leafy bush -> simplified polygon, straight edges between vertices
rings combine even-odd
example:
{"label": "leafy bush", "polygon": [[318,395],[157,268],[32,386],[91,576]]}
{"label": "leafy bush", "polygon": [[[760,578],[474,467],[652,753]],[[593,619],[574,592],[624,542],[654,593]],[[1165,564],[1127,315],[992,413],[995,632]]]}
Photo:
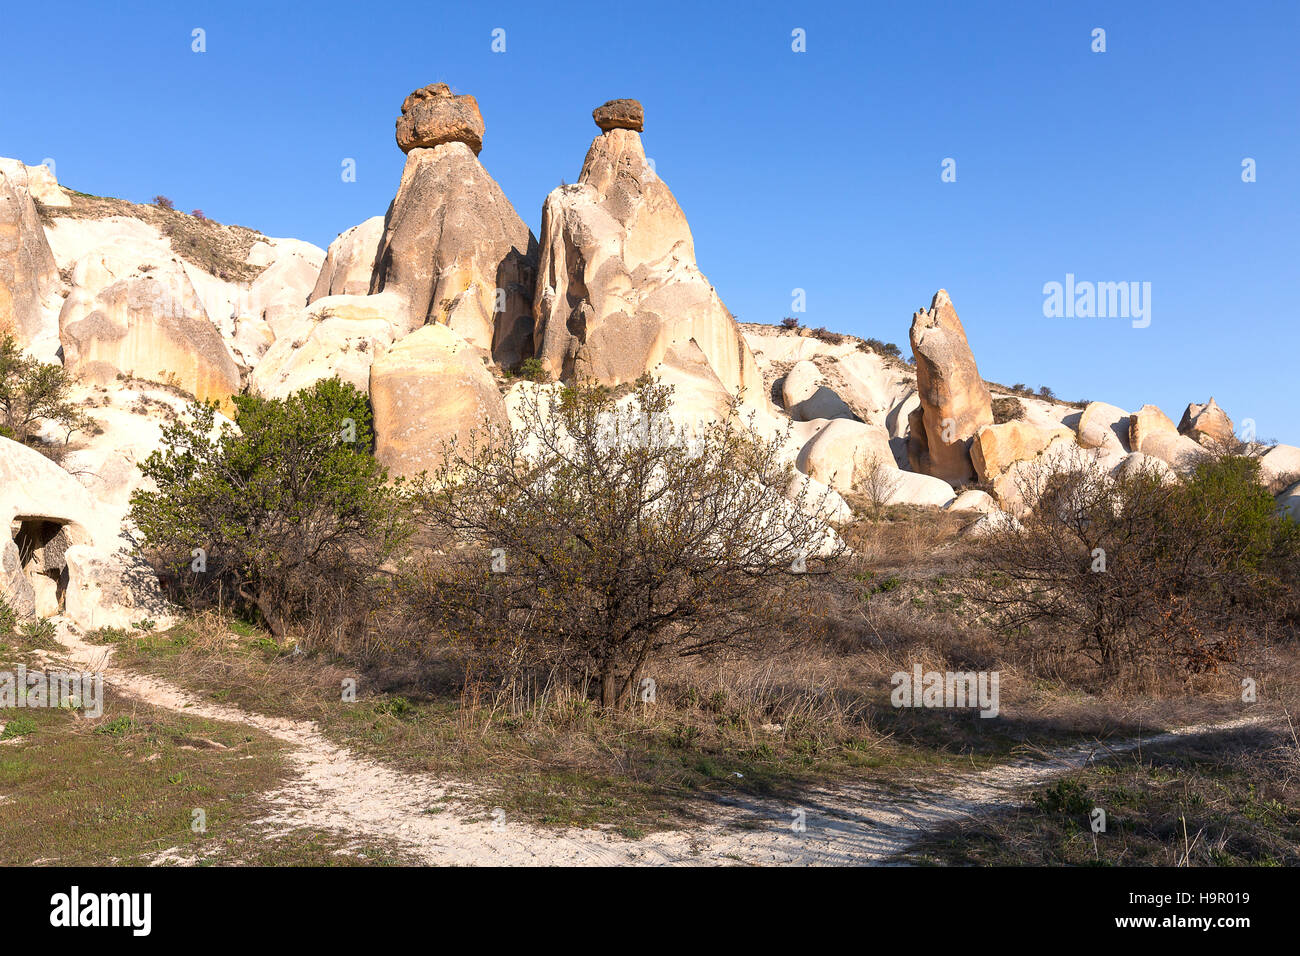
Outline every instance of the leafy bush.
{"label": "leafy bush", "polygon": [[0,336],[0,436],[26,444],[35,444],[35,434],[40,422],[52,422],[66,431],[65,440],[89,423],[69,397],[72,385],[72,378],[61,365],[42,363],[24,355],[17,341],[11,333]]}
{"label": "leafy bush", "polygon": [[215,404],[193,404],[190,415],[164,428],[163,445],[139,467],[158,489],[137,491],[132,498],[131,516],[160,575],[190,605],[225,600],[237,613],[255,611],[279,639],[294,622],[313,620],[324,626],[346,627],[351,619],[365,616],[373,578],[408,531],[401,493],[385,484],[386,472],[371,455],[371,418],[366,396],[350,385],[331,378],[281,400],[248,395],[235,397],[237,429],[215,427]]}
{"label": "leafy bush", "polygon": [[538,382],[548,381],[550,377],[540,359],[533,357],[522,360],[517,370],[518,376],[529,381]]}

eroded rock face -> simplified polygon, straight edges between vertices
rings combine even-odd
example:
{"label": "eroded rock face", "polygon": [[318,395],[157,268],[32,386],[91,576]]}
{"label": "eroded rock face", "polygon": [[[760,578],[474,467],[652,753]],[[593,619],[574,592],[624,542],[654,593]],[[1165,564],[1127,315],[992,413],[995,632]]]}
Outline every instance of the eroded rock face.
{"label": "eroded rock face", "polygon": [[913,470],[942,478],[952,484],[964,483],[975,477],[969,450],[971,440],[981,426],[994,424],[989,390],[980,376],[962,325],[945,290],[941,290],[934,296],[930,309],[916,312],[909,332],[916,367],[919,408],[910,415],[909,458]]}
{"label": "eroded rock face", "polygon": [[375,361],[370,370],[370,392],[376,436],[376,458],[395,476],[411,476],[436,467],[441,460],[441,445],[455,436],[465,448],[473,430],[483,426],[486,419],[501,424],[507,423],[506,408],[493,378],[483,364],[482,354],[445,325],[428,325],[400,340]]}
{"label": "eroded rock face", "polygon": [[409,151],[398,192],[389,212],[369,292],[394,292],[408,301],[408,331],[429,323],[447,325],[471,344],[490,353],[498,364],[510,368],[532,354],[532,292],[536,267],[536,240],[466,143],[455,141]]}
{"label": "eroded rock face", "polygon": [[690,228],[672,193],[648,165],[639,133],[629,128],[615,128],[596,137],[589,149],[578,183],[553,190],[544,204],[538,280],[534,303],[536,353],[552,376],[615,385],[632,382],[646,372],[657,372],[676,344],[694,340],[720,382],[744,403],[765,408],[761,375],[735,321],[696,264]]}
{"label": "eroded rock face", "polygon": [[375,216],[343,232],[330,245],[314,288],[308,300],[309,304],[320,298],[336,295],[366,295],[369,290],[380,245],[385,234],[385,220],[383,216]]}
{"label": "eroded rock face", "polygon": [[464,143],[476,155],[481,151],[485,125],[474,96],[453,94],[446,83],[434,83],[413,92],[403,102],[400,115],[396,122],[396,137],[398,146],[405,152],[420,148],[430,148],[449,143]]}
{"label": "eroded rock face", "polygon": [[52,353],[57,350],[57,310],[51,297],[59,284],[58,270],[29,189],[28,168],[16,161],[6,160],[0,163],[0,334],[12,333],[21,346]]}
{"label": "eroded rock face", "polygon": [[1031,461],[1044,451],[1053,441],[1063,438],[1073,440],[1074,432],[1064,425],[1053,428],[1043,428],[1025,421],[1013,420],[1006,423],[982,426],[977,432],[971,445],[970,454],[976,475],[981,482],[992,482],[1017,462]]}
{"label": "eroded rock face", "polygon": [[642,132],[644,123],[644,111],[641,103],[634,99],[614,99],[605,103],[593,110],[593,120],[604,133],[614,129],[625,129]]}
{"label": "eroded rock face", "polygon": [[1189,403],[1178,426],[1178,432],[1192,439],[1202,446],[1213,449],[1228,449],[1235,444],[1235,430],[1232,422],[1212,396],[1206,404]]}
{"label": "eroded rock face", "polygon": [[405,321],[405,302],[387,293],[373,296],[341,295],[317,299],[301,315],[297,321],[284,328],[253,371],[249,380],[250,389],[267,397],[284,398],[323,379],[337,377],[363,391],[368,391],[371,365],[394,341],[397,327]]}
{"label": "eroded rock face", "polygon": [[142,272],[137,263],[111,256],[91,255],[79,261],[74,271],[74,287],[58,318],[66,366],[72,373],[97,384],[109,384],[120,374],[176,385],[202,400],[213,399],[226,405],[240,387],[240,371],[184,270],[172,262]]}

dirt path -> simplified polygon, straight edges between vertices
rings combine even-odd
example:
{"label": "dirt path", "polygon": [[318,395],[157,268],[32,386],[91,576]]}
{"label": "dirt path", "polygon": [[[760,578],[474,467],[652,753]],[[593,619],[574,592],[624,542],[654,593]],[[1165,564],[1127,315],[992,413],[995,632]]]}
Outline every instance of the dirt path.
{"label": "dirt path", "polygon": [[[296,775],[290,785],[265,795],[267,815],[262,822],[274,833],[304,827],[338,832],[371,846],[379,844],[433,865],[775,864],[827,865],[883,863],[937,825],[1018,804],[1024,789],[1085,765],[1093,759],[1201,734],[1261,724],[1271,718],[1253,717],[1188,727],[1151,737],[1069,748],[1039,760],[1020,760],[971,775],[955,788],[906,792],[862,785],[807,792],[798,804],[737,800],[717,803],[717,819],[695,830],[657,833],[637,842],[598,830],[551,831],[483,813],[455,796],[468,788],[416,774],[400,773],[330,742],[312,722],[269,717],[202,700],[170,683],[113,666],[110,648],[85,643],[76,629],[60,621],[57,636],[72,667],[104,672],[105,680],[119,692],[163,708],[249,726],[286,743]],[[157,862],[190,862],[178,852],[166,851]]]}

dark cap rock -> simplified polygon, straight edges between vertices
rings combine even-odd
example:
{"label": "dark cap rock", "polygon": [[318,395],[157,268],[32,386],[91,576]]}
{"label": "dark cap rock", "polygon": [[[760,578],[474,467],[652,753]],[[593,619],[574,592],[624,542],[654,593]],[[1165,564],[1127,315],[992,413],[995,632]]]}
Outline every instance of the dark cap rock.
{"label": "dark cap rock", "polygon": [[396,137],[399,147],[405,152],[418,148],[428,148],[451,142],[466,143],[477,155],[482,147],[484,124],[474,96],[453,94],[446,83],[435,83],[414,91],[404,101],[396,125]]}
{"label": "dark cap rock", "polygon": [[607,102],[593,110],[593,118],[599,128],[605,133],[613,129],[627,129],[639,132],[643,131],[644,111],[641,103],[633,99],[616,99]]}

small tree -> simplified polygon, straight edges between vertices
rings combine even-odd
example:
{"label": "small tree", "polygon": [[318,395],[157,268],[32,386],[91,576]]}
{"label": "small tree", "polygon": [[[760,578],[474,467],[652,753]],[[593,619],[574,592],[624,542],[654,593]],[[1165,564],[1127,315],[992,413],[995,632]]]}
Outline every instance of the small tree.
{"label": "small tree", "polygon": [[71,377],[61,365],[43,363],[24,355],[13,335],[5,334],[0,340],[0,435],[25,444],[31,444],[40,422],[51,422],[63,429],[65,444],[73,433],[85,427],[89,423],[69,398],[72,382]]}
{"label": "small tree", "polygon": [[371,455],[370,414],[366,397],[351,385],[330,378],[280,401],[247,395],[235,397],[237,428],[215,425],[215,404],[193,404],[191,415],[164,428],[163,445],[139,467],[158,489],[133,494],[131,515],[156,566],[194,599],[222,595],[259,613],[277,639],[328,600],[333,614],[351,607],[408,532],[400,493],[385,484],[386,473]]}
{"label": "small tree", "polygon": [[799,328],[800,322],[798,318],[790,316],[786,316],[780,321],[783,328],[791,330]]}
{"label": "small tree", "polygon": [[154,196],[151,201],[156,207],[169,211],[174,209],[174,204],[171,199],[163,195],[159,194]]}
{"label": "small tree", "polygon": [[691,432],[670,423],[671,388],[643,380],[622,403],[600,386],[536,390],[520,409],[521,429],[485,425],[466,446],[449,445],[423,496],[425,518],[442,554],[416,580],[416,601],[428,622],[482,658],[485,653],[503,669],[540,667],[567,673],[580,683],[592,679],[604,708],[627,704],[651,664],[666,657],[706,654],[792,629],[796,634],[811,627],[816,614],[801,612],[808,578],[837,560],[843,547],[828,525],[825,497],[813,500],[806,489],[790,498],[791,471],[780,459],[781,441],[760,437],[734,416]]}
{"label": "small tree", "polygon": [[1070,642],[1110,675],[1133,663],[1176,664],[1191,672],[1211,670],[1231,659],[1271,627],[1293,631],[1300,620],[1300,526],[1277,514],[1274,502],[1258,481],[1258,461],[1230,457],[1202,462],[1183,484],[1167,482],[1156,472],[1140,470],[1113,479],[1088,463],[1074,462],[1021,489],[1030,510],[1019,522],[1005,522],[985,538],[979,557],[983,570],[974,596],[1011,635],[1037,625],[1053,640]]}

